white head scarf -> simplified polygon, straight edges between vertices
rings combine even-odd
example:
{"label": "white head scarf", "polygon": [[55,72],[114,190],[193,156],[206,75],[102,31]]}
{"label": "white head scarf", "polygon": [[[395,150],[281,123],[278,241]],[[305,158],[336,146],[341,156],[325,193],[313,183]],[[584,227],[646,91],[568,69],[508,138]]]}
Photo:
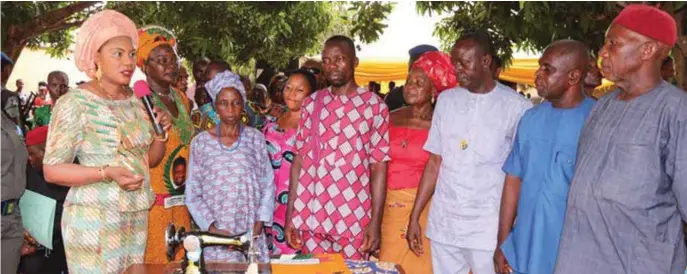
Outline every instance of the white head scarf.
{"label": "white head scarf", "polygon": [[208,81],[205,85],[205,87],[213,102],[216,101],[216,98],[220,91],[225,88],[233,88],[237,90],[241,95],[243,99],[244,103],[247,102],[246,93],[245,89],[241,81],[239,76],[227,70],[216,74],[212,80]]}

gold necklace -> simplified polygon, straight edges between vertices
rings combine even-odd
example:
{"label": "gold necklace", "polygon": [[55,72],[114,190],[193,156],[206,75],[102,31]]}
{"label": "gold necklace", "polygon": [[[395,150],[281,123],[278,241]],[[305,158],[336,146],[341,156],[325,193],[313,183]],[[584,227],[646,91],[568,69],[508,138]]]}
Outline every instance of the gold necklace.
{"label": "gold necklace", "polygon": [[[99,81],[97,81],[97,85],[100,90],[98,91],[103,94],[109,99],[110,103],[107,104],[106,103],[107,107],[110,111],[115,124],[115,128],[119,136],[120,140],[120,147],[117,149],[120,154],[123,152],[119,149],[123,148],[124,142],[124,133],[121,127],[123,123],[120,118],[115,114],[121,112],[121,108],[118,104],[116,112],[114,107],[111,103],[117,101],[112,95],[105,91],[105,89]],[[135,170],[131,169],[132,173]]]}
{"label": "gold necklace", "polygon": [[406,125],[405,130],[404,137],[401,142],[401,146],[404,150],[407,147],[408,143],[409,128]]}
{"label": "gold necklace", "polygon": [[[411,126],[407,125],[405,127],[405,133],[403,138],[401,142],[401,147],[405,149],[407,146],[409,142],[409,135],[410,127]],[[412,108],[409,112],[409,114],[408,121],[412,120],[414,116],[413,113]],[[418,118],[421,120],[428,120],[422,118],[427,118],[428,117],[423,117],[423,115],[419,115]],[[429,119],[431,122],[431,119],[432,113],[430,112],[428,121]]]}
{"label": "gold necklace", "polygon": [[99,88],[98,92],[102,93],[104,95],[109,99],[112,101],[115,101],[115,97],[114,99],[113,96],[107,92],[100,82],[101,81],[97,81],[97,87]]}

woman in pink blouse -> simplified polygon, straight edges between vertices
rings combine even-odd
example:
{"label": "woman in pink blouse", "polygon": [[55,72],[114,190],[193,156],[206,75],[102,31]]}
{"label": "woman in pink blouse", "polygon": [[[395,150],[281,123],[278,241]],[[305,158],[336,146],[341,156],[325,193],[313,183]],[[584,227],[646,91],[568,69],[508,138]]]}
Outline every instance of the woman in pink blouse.
{"label": "woman in pink blouse", "polygon": [[286,210],[288,199],[289,177],[291,165],[294,155],[294,148],[297,128],[299,123],[301,108],[303,100],[313,92],[316,85],[315,76],[308,70],[300,69],[291,73],[283,89],[282,96],[288,110],[282,114],[275,122],[268,123],[263,130],[266,139],[268,152],[274,171],[274,182],[276,186],[276,204],[273,225],[271,229],[271,234],[272,244],[270,247],[273,254],[291,254],[296,253],[296,250],[290,247],[286,242],[286,238],[284,234],[284,227]]}

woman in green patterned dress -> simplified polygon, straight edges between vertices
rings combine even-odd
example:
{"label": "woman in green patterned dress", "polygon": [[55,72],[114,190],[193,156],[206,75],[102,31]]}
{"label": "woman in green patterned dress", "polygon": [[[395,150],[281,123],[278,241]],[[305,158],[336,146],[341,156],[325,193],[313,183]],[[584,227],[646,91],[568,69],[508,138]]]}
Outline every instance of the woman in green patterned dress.
{"label": "woman in green patterned dress", "polygon": [[[44,175],[48,182],[71,187],[64,204],[62,228],[69,273],[121,273],[131,264],[142,263],[146,243],[148,212],[154,199],[149,182],[149,170],[160,163],[165,153],[166,137],[155,137],[148,117],[141,102],[128,87],[136,65],[136,46],[138,39],[135,24],[128,18],[120,13],[110,10],[105,10],[88,18],[78,33],[74,57],[78,68],[89,76],[92,80],[67,93],[58,101],[53,110],[44,159]],[[171,125],[171,120],[166,112],[155,109],[157,122],[167,131]],[[80,164],[72,164],[75,157],[79,159]]]}

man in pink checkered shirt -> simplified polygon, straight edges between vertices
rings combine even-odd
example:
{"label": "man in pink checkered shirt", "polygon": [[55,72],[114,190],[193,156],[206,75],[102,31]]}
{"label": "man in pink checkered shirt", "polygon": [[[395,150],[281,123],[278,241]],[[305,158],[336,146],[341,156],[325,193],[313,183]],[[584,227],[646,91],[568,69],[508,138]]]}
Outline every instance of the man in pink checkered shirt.
{"label": "man in pink checkered shirt", "polygon": [[304,100],[296,142],[296,152],[291,169],[287,218],[284,231],[289,245],[306,253],[341,253],[345,258],[362,259],[378,251],[380,242],[380,230],[386,191],[386,161],[389,161],[388,109],[381,98],[356,84],[354,78],[354,70],[358,63],[353,42],[350,38],[343,36],[333,36],[326,41],[322,56],[324,72],[330,87],[314,93]]}

